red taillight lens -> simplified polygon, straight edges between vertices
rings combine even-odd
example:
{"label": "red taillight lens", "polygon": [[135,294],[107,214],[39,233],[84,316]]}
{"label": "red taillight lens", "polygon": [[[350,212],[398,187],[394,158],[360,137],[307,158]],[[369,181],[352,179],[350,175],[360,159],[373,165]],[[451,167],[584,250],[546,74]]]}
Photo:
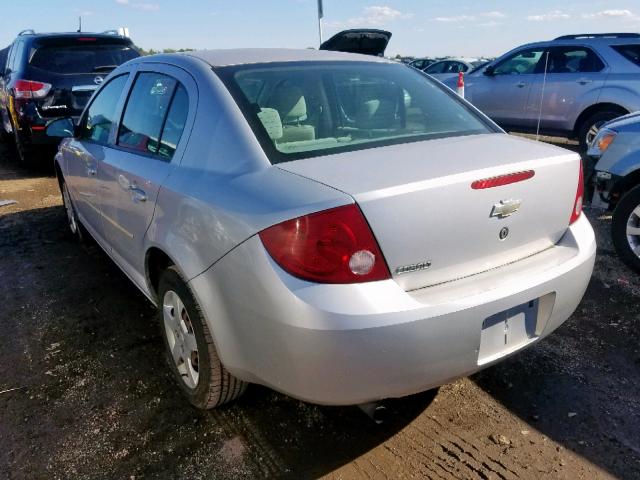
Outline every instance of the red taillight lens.
{"label": "red taillight lens", "polygon": [[574,204],[569,223],[570,225],[574,223],[580,216],[582,212],[583,205],[584,187],[584,179],[582,161],[580,161],[579,174],[578,185],[575,199]]}
{"label": "red taillight lens", "polygon": [[475,181],[471,185],[471,189],[484,189],[497,187],[519,182],[532,178],[536,173],[532,170],[525,171],[519,172]]}
{"label": "red taillight lens", "polygon": [[46,96],[49,92],[52,86],[48,83],[26,80],[17,80],[14,86],[15,96],[17,98],[42,98]]}
{"label": "red taillight lens", "polygon": [[382,253],[362,213],[356,204],[353,204],[307,215],[283,222],[266,229],[259,234],[265,247],[273,259],[287,272],[305,280],[321,283],[357,283],[389,279],[390,274]]}

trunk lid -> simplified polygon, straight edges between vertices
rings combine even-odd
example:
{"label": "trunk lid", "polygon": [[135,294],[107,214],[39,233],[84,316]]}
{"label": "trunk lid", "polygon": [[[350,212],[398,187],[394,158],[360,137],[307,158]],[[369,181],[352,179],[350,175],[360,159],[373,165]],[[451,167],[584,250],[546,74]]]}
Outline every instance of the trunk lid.
{"label": "trunk lid", "polygon": [[[407,291],[462,278],[522,259],[549,248],[558,242],[567,229],[575,198],[579,173],[579,155],[564,149],[504,134],[487,134],[442,139],[363,150],[278,164],[280,168],[331,186],[352,196],[360,206],[381,248],[393,277]],[[475,181],[528,170],[535,171],[534,177],[516,183],[485,189],[472,189],[471,184]],[[494,208],[511,201],[520,201],[519,209],[507,217],[491,216]],[[500,233],[506,227],[509,233],[502,239]]]}
{"label": "trunk lid", "polygon": [[389,31],[373,29],[352,29],[339,32],[332,37],[321,44],[319,50],[326,50],[377,56],[383,56],[392,35]]}

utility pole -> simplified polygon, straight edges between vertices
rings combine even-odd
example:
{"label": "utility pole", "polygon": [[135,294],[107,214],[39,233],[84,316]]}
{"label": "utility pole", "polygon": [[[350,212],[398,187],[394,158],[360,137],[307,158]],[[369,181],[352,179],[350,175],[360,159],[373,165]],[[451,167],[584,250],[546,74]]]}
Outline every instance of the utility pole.
{"label": "utility pole", "polygon": [[321,45],[323,42],[323,36],[322,21],[323,15],[324,17],[323,10],[323,0],[318,0],[318,22],[319,40]]}

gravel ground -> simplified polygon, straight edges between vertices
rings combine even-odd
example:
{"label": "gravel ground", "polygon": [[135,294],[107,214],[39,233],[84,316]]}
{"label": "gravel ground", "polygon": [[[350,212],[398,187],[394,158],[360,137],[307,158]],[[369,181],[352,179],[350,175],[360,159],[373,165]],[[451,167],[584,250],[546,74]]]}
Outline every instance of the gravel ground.
{"label": "gravel ground", "polygon": [[16,205],[0,207],[0,265],[1,299],[0,386],[0,478],[15,479],[167,478],[210,479],[245,478],[319,478],[549,479],[640,478],[640,325],[638,276],[618,261],[609,239],[610,219],[587,210],[598,235],[599,247],[595,273],[585,297],[575,314],[554,335],[497,366],[442,387],[439,391],[388,402],[390,419],[378,427],[356,408],[319,407],[300,402],[256,385],[236,404],[210,412],[199,412],[187,405],[173,384],[164,358],[154,309],[96,245],[79,246],[69,238],[56,181],[46,173],[29,173],[16,163],[9,150],[0,146],[0,199],[17,199]]}

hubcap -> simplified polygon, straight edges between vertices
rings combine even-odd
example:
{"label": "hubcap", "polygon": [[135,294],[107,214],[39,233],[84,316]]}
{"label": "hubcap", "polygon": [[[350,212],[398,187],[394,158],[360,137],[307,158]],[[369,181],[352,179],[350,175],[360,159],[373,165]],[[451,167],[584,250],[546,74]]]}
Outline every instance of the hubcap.
{"label": "hubcap", "polygon": [[73,234],[77,234],[77,223],[74,210],[71,202],[66,183],[63,183],[62,193],[63,195],[63,202],[66,210],[68,221],[69,226]]}
{"label": "hubcap", "polygon": [[640,257],[640,205],[638,205],[632,212],[628,218],[626,230],[627,240],[631,249],[635,254],[636,256]]}
{"label": "hubcap", "polygon": [[589,147],[595,138],[603,124],[607,122],[604,121],[599,121],[592,125],[590,129],[588,131],[586,137],[586,145]]}
{"label": "hubcap", "polygon": [[196,388],[198,384],[199,374],[199,358],[197,344],[191,321],[184,305],[177,293],[170,290],[165,293],[163,301],[163,317],[165,332],[172,358],[179,372],[182,379],[186,386],[192,389]]}

